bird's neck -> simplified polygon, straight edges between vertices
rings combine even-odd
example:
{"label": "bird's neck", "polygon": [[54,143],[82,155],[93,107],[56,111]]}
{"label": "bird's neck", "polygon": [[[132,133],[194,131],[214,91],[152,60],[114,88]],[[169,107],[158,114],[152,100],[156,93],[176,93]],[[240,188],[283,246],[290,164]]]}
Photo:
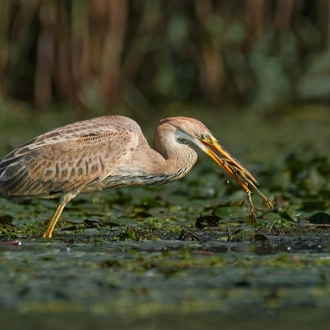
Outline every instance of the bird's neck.
{"label": "bird's neck", "polygon": [[162,125],[162,129],[157,129],[155,134],[154,143],[154,150],[161,156],[156,162],[158,163],[157,166],[161,171],[168,179],[167,182],[177,180],[185,176],[191,169],[197,160],[197,154],[191,146],[182,142],[177,141],[173,127],[163,127],[166,125]]}

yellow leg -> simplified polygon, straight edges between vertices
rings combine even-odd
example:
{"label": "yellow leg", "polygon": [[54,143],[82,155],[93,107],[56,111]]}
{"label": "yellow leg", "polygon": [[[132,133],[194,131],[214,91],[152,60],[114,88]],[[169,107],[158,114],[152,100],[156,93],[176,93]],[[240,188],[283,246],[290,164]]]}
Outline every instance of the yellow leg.
{"label": "yellow leg", "polygon": [[251,191],[244,185],[242,185],[242,187],[246,193],[250,209],[249,218],[249,220],[253,223],[251,224],[256,224],[257,222],[255,214],[254,207],[251,196]]}
{"label": "yellow leg", "polygon": [[58,220],[66,204],[66,203],[61,202],[58,206],[54,214],[51,219],[45,232],[43,233],[42,238],[51,238],[52,236],[53,231]]}

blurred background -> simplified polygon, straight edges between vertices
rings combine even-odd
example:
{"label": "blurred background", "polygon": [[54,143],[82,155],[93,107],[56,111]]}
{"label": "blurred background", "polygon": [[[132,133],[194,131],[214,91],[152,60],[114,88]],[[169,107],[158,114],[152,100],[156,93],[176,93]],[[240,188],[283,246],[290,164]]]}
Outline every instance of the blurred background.
{"label": "blurred background", "polygon": [[[329,117],[330,67],[330,0],[120,0],[1,0],[0,5],[0,149],[4,149],[3,154],[37,134],[69,122],[105,114],[121,114],[130,116],[141,124],[148,135],[148,128],[154,128],[162,117],[184,115],[199,118],[214,131],[221,130],[220,140],[230,144],[236,137],[235,145],[243,144],[257,145],[246,139],[257,128],[259,135],[255,137],[259,144],[286,127],[280,139],[290,134],[300,139],[310,132],[311,139],[320,134],[318,129],[322,124],[326,135],[324,142],[329,144],[328,128],[324,126]],[[292,117],[291,123],[274,120]],[[313,141],[313,148],[321,143]],[[268,126],[266,131],[260,128]]]}
{"label": "blurred background", "polygon": [[324,0],[131,0],[80,0],[1,0],[0,5],[0,102],[19,101],[30,106],[33,111],[49,111],[53,105],[66,104],[87,116],[92,111],[111,113],[125,111],[142,118],[161,111],[163,107],[175,104],[193,104],[218,110],[227,107],[252,106],[264,110],[294,103],[310,101],[325,102],[329,101],[330,81],[330,23],[329,19],[330,1]]}

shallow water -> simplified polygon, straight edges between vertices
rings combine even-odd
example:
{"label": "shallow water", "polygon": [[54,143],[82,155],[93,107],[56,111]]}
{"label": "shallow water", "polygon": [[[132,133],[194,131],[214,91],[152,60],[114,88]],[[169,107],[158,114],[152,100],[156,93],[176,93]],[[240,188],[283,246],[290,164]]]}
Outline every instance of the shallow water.
{"label": "shallow water", "polygon": [[[268,328],[309,329],[313,326],[328,328],[330,301],[330,244],[328,224],[313,224],[310,217],[319,212],[330,214],[329,196],[330,168],[328,143],[330,142],[328,109],[317,109],[310,115],[310,111],[293,112],[290,116],[268,120],[247,113],[244,118],[226,115],[221,132],[215,134],[233,154],[245,164],[258,179],[262,191],[277,202],[276,210],[269,212],[254,195],[258,226],[252,229],[245,221],[248,209],[243,192],[231,182],[227,182],[221,171],[204,156],[185,180],[162,187],[144,188],[122,188],[96,194],[78,196],[66,208],[51,240],[39,239],[56,205],[55,201],[34,201],[21,204],[0,200],[1,215],[0,222],[0,317],[2,328],[57,328],[61,325],[83,328],[103,328],[110,325],[122,329],[186,328],[217,327],[226,325],[226,329],[255,328],[264,325]],[[219,216],[220,220],[202,229],[195,228],[196,220],[202,215]],[[229,130],[232,120],[236,123],[237,130]]]}
{"label": "shallow water", "polygon": [[[217,321],[249,328],[260,322],[274,321],[278,324],[287,320],[305,326],[314,320],[315,314],[322,319],[328,319],[328,313],[323,314],[330,306],[330,289],[329,284],[330,272],[329,235],[317,235],[303,238],[271,238],[264,243],[185,242],[172,240],[131,242],[69,243],[58,240],[22,240],[22,246],[0,246],[1,262],[0,286],[2,313],[26,315],[31,322],[46,322],[47,318],[54,319],[54,324],[63,322],[69,324],[78,318],[87,323],[99,318],[100,325],[110,320],[128,328],[134,324],[146,329],[161,325],[171,315],[174,329],[187,325],[197,328],[197,324],[216,325]],[[305,311],[302,321],[298,306]]]}

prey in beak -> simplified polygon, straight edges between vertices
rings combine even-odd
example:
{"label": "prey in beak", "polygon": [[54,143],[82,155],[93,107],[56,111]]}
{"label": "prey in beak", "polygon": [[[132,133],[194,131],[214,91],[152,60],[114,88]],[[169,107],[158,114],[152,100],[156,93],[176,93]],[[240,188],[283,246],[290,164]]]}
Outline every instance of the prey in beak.
{"label": "prey in beak", "polygon": [[[249,204],[250,210],[248,219],[254,224],[257,224],[254,207],[251,196],[251,187],[258,194],[270,210],[274,207],[275,203],[263,194],[260,191],[256,186],[258,183],[251,173],[223,148],[214,137],[210,135],[206,135],[199,140],[206,146],[206,151],[207,155],[211,157],[217,164],[221,166],[224,171],[239,184],[246,193]],[[220,158],[214,151],[218,152],[226,158]]]}

